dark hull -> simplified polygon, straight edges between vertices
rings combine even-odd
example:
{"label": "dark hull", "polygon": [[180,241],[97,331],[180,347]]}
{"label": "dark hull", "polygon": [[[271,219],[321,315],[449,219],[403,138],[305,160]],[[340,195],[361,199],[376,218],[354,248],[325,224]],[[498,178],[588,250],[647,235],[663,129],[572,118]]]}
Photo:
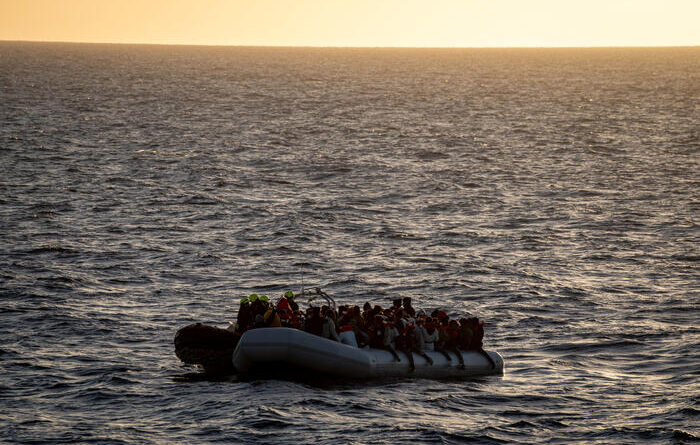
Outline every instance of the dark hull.
{"label": "dark hull", "polygon": [[186,326],[177,331],[174,340],[176,356],[184,363],[198,365],[202,367],[206,373],[215,374],[230,374],[234,372],[232,361],[233,352],[240,337],[228,330],[198,323]]}

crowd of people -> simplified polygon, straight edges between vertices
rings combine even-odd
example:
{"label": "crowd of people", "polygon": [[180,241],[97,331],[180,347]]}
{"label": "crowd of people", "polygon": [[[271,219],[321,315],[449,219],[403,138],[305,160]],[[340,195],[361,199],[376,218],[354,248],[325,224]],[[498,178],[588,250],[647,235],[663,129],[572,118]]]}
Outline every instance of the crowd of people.
{"label": "crowd of people", "polygon": [[429,314],[422,310],[415,311],[410,297],[392,300],[392,307],[384,308],[367,302],[362,306],[339,306],[337,310],[327,305],[319,306],[309,306],[304,312],[299,308],[293,292],[288,291],[274,304],[267,296],[254,294],[240,300],[240,306],[234,332],[241,334],[249,329],[264,327],[291,327],[356,347],[383,349],[390,351],[396,361],[402,361],[397,351],[404,352],[408,358],[411,370],[415,369],[413,353],[423,356],[430,365],[434,362],[426,352],[433,351],[441,353],[450,361],[450,352],[455,354],[463,369],[464,363],[460,350],[477,351],[486,357],[493,368],[495,364],[492,359],[483,349],[484,323],[475,317],[451,319],[444,310],[436,309]]}

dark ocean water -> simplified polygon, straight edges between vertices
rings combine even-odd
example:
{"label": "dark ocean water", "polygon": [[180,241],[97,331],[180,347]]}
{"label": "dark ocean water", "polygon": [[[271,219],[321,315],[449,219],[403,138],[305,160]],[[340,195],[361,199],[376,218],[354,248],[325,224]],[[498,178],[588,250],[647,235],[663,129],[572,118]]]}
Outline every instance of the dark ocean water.
{"label": "dark ocean water", "polygon": [[[700,167],[700,49],[445,50],[227,48],[3,43],[0,49],[0,441],[23,443],[409,443],[687,443],[699,440],[700,349]],[[180,378],[196,370],[178,362],[171,343],[176,329],[196,321],[223,326],[233,319],[239,297],[254,292],[276,296],[301,287],[301,269],[307,286],[321,286],[343,303],[387,303],[392,296],[413,296],[415,306],[478,315],[486,320],[486,348],[500,351],[506,362],[506,375],[462,381],[397,380],[368,383],[202,380]]]}

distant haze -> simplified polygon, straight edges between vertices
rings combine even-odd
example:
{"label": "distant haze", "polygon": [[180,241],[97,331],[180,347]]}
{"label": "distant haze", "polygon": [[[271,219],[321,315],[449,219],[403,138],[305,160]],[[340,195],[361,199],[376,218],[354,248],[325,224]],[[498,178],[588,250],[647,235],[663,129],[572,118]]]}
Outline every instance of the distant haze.
{"label": "distant haze", "polygon": [[140,1],[124,0],[103,1],[87,0],[0,0],[0,40],[227,45],[326,46],[490,47],[501,46],[676,46],[700,44],[700,1],[694,0],[354,0],[144,0]]}

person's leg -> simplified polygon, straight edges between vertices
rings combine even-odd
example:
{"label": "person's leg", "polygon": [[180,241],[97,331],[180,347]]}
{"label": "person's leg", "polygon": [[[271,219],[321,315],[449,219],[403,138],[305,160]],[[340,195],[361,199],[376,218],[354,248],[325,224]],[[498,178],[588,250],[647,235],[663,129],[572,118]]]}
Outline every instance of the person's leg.
{"label": "person's leg", "polygon": [[425,358],[429,365],[433,365],[433,361],[432,358],[427,355],[427,353],[420,351],[417,352],[421,355],[421,356]]}
{"label": "person's leg", "polygon": [[392,346],[386,346],[385,349],[391,352],[394,357],[394,360],[398,362],[402,361],[401,360],[396,351]]}
{"label": "person's leg", "polygon": [[435,347],[435,351],[438,352],[442,353],[451,364],[451,358],[450,356],[445,349],[441,347],[436,345]]}
{"label": "person's leg", "polygon": [[456,354],[460,364],[459,365],[460,368],[464,368],[465,366],[463,357],[461,351],[456,347],[454,347],[448,350],[455,353]]}
{"label": "person's leg", "polygon": [[400,350],[403,352],[407,355],[410,365],[410,369],[411,371],[415,370],[415,365],[413,355],[410,349],[405,347]]}

